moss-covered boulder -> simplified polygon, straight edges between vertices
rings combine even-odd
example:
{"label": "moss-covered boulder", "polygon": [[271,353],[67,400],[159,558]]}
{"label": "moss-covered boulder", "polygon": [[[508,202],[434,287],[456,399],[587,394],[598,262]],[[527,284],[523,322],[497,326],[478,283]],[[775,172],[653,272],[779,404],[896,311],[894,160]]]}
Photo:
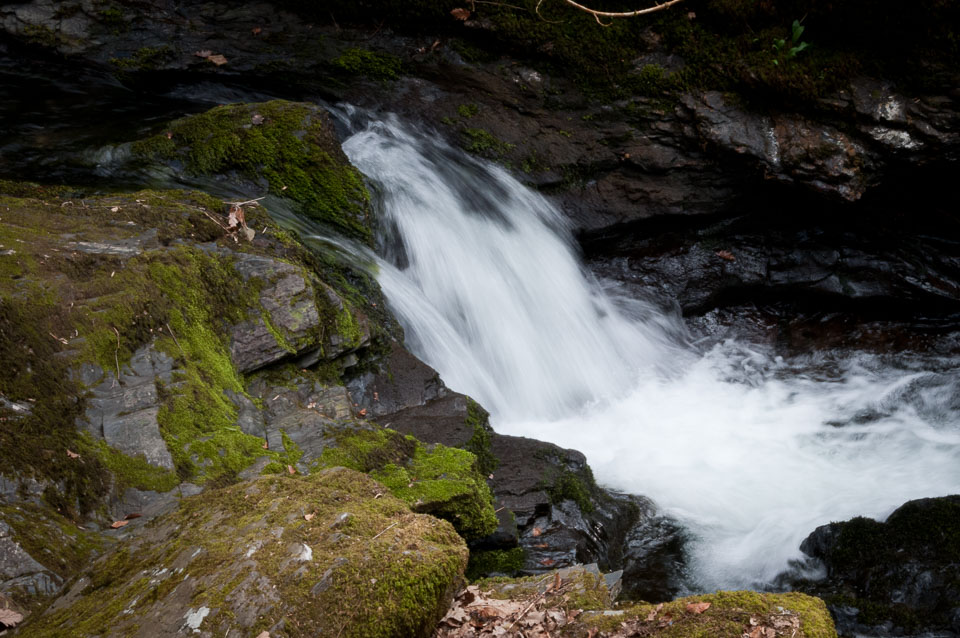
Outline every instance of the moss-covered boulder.
{"label": "moss-covered boulder", "polygon": [[335,444],[325,449],[317,462],[317,467],[343,466],[366,472],[389,488],[393,494],[410,505],[414,511],[427,513],[450,521],[461,535],[469,541],[494,533],[497,527],[497,519],[493,506],[493,498],[483,475],[479,473],[476,456],[470,452],[438,444],[429,445],[419,442],[413,437],[388,429],[363,429],[352,428],[342,430],[335,435]]}
{"label": "moss-covered boulder", "polygon": [[176,169],[195,176],[223,176],[251,198],[269,193],[291,200],[302,214],[328,224],[343,233],[366,242],[372,241],[372,215],[368,195],[361,176],[344,155],[328,114],[316,105],[278,100],[259,104],[239,104],[217,107],[205,113],[189,116],[171,123],[157,135],[133,144],[134,155],[145,161],[168,163]]}
{"label": "moss-covered boulder", "polygon": [[178,511],[136,530],[113,551],[94,563],[60,600],[24,627],[21,636],[89,635],[174,636],[187,631],[201,636],[250,635],[266,630],[273,636],[409,637],[429,635],[446,608],[462,576],[467,556],[466,546],[448,523],[414,512],[366,475],[340,467],[306,477],[274,476],[213,491],[185,500]]}

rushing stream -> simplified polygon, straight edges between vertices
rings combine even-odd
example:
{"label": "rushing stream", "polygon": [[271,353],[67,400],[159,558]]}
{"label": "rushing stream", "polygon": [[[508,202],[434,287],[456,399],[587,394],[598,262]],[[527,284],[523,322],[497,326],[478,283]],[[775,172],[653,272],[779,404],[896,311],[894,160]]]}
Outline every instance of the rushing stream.
{"label": "rushing stream", "polygon": [[405,328],[409,347],[439,371],[449,386],[472,396],[490,410],[496,431],[539,438],[584,451],[601,484],[648,496],[690,529],[689,561],[699,590],[765,585],[799,555],[799,542],[818,525],[859,515],[883,517],[907,499],[960,492],[960,376],[955,362],[930,356],[827,352],[786,360],[759,346],[728,340],[701,350],[688,343],[682,322],[639,300],[617,298],[583,269],[562,218],[548,202],[497,167],[469,158],[429,135],[389,119],[366,124],[343,145],[351,160],[375,183],[387,229],[385,257],[377,275],[392,307]]}

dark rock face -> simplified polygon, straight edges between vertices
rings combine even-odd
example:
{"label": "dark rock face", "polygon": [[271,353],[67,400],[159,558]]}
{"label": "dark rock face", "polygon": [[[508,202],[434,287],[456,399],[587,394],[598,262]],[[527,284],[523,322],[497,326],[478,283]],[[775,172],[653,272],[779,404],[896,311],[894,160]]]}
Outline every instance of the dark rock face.
{"label": "dark rock face", "polygon": [[939,312],[955,312],[960,306],[960,254],[952,236],[958,230],[947,220],[936,237],[918,219],[913,225],[881,213],[870,219],[859,217],[845,220],[809,214],[807,223],[765,219],[756,214],[738,217],[662,224],[609,240],[598,239],[585,242],[592,270],[601,276],[623,282],[643,297],[658,296],[664,300],[675,301],[686,314],[699,313],[731,301],[769,299],[804,295],[828,300],[871,303],[883,300],[891,310],[905,307],[930,309]]}
{"label": "dark rock face", "polygon": [[960,495],[911,501],[898,508],[883,524],[863,517],[819,527],[801,545],[801,550],[826,566],[826,577],[822,580],[802,583],[804,590],[825,598],[842,632],[862,632],[883,635],[918,635],[927,632],[939,636],[960,636]]}

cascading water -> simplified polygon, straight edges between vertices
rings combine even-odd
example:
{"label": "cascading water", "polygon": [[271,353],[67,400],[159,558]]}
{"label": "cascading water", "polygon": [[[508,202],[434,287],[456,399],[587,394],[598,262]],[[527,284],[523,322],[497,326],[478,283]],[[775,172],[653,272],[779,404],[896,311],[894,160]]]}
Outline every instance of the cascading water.
{"label": "cascading water", "polygon": [[405,327],[409,347],[438,370],[451,388],[470,394],[491,411],[493,425],[499,432],[535,437],[584,451],[600,483],[649,497],[688,526],[693,538],[689,559],[700,590],[768,584],[796,556],[801,539],[820,524],[857,515],[883,517],[907,499],[960,492],[960,385],[957,366],[949,361],[893,361],[872,354],[823,354],[789,362],[731,340],[699,353],[685,343],[682,324],[641,302],[612,299],[581,267],[562,219],[549,203],[497,167],[474,160],[430,137],[390,119],[371,123],[345,141],[344,151],[378,188],[391,248],[377,275],[394,312]]}

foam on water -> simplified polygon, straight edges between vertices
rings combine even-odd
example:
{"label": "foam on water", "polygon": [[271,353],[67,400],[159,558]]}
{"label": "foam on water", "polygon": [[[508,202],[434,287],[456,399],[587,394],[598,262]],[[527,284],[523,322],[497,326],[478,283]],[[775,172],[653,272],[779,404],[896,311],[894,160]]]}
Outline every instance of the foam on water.
{"label": "foam on water", "polygon": [[860,515],[883,517],[907,499],[960,492],[960,376],[955,362],[824,353],[801,361],[786,361],[751,345],[729,341],[700,353],[686,343],[683,325],[639,300],[613,299],[584,271],[560,214],[545,200],[497,167],[476,160],[390,118],[368,124],[343,144],[348,156],[375,183],[388,246],[377,275],[391,306],[405,328],[409,347],[438,371],[450,387],[470,395],[491,411],[496,431],[539,438],[584,451],[601,484],[648,496],[687,525],[692,535],[689,558],[699,589],[757,586],[769,582],[799,554],[799,542],[819,524]]}

